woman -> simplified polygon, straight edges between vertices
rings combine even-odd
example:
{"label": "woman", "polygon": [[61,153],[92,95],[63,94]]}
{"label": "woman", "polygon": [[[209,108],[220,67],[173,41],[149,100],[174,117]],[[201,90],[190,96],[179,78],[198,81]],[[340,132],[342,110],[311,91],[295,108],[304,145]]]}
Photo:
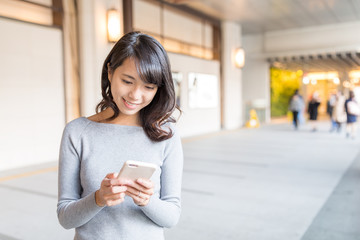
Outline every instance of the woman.
{"label": "woman", "polygon": [[349,138],[350,136],[354,139],[356,135],[357,127],[356,129],[357,116],[359,115],[360,111],[359,106],[355,99],[355,95],[353,91],[350,91],[349,96],[349,98],[345,101],[345,105],[344,105],[347,118],[346,131],[346,137]]}
{"label": "woman", "polygon": [[[125,35],[117,42],[105,60],[102,71],[101,84],[103,100],[97,105],[97,113],[89,118],[81,117],[67,124],[64,131],[60,150],[59,169],[59,197],[57,211],[60,224],[66,229],[75,228],[75,239],[164,239],[163,228],[174,226],[178,221],[181,209],[180,198],[183,162],[182,146],[179,135],[170,123],[175,121],[171,116],[176,107],[173,82],[168,58],[164,49],[153,37],[137,32],[133,32]],[[142,179],[133,180],[117,178],[118,173],[126,159],[154,163],[159,166],[150,180]]]}
{"label": "woman", "polygon": [[336,97],[336,101],[333,109],[332,116],[332,117],[336,124],[336,129],[339,134],[341,131],[341,125],[346,121],[345,102],[345,98],[340,90],[337,94]]}
{"label": "woman", "polygon": [[308,108],[309,118],[312,128],[313,133],[314,132],[317,131],[317,125],[316,123],[318,115],[318,108],[320,104],[320,101],[319,96],[317,92],[314,92],[308,104]]}
{"label": "woman", "polygon": [[293,123],[296,131],[298,129],[298,125],[299,115],[301,115],[304,107],[303,99],[301,95],[299,93],[299,89],[295,90],[294,95],[291,97],[290,101],[289,108],[292,112],[293,116]]}

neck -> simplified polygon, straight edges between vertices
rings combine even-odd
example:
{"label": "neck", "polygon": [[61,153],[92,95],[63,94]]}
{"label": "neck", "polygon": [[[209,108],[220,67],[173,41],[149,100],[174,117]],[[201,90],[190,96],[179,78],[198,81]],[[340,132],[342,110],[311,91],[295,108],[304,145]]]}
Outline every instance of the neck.
{"label": "neck", "polygon": [[134,115],[127,115],[120,113],[115,119],[111,120],[105,120],[111,117],[114,113],[112,109],[110,107],[102,112],[104,115],[103,122],[105,122],[115,124],[133,126],[141,126],[139,119],[139,113],[138,113]]}

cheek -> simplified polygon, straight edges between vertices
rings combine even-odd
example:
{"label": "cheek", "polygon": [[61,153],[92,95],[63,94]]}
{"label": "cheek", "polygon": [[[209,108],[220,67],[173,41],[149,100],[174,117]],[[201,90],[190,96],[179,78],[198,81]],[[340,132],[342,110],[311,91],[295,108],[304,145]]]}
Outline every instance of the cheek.
{"label": "cheek", "polygon": [[154,98],[156,94],[155,92],[155,94],[151,93],[152,94],[148,94],[146,95],[144,100],[146,100],[144,102],[146,106],[150,104]]}
{"label": "cheek", "polygon": [[116,87],[116,85],[112,85],[111,88],[111,92],[114,99],[118,98],[122,95],[121,94],[120,88]]}
{"label": "cheek", "polygon": [[156,94],[156,92],[151,94],[150,94],[148,98],[148,102],[150,103],[154,98]]}

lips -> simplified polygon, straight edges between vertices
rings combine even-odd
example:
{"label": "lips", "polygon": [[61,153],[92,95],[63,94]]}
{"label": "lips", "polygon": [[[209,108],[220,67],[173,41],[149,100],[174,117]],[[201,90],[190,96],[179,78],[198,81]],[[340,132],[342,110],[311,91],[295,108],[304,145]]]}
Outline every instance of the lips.
{"label": "lips", "polygon": [[125,106],[130,109],[134,109],[140,104],[134,103],[132,103],[124,99],[123,98],[124,104]]}

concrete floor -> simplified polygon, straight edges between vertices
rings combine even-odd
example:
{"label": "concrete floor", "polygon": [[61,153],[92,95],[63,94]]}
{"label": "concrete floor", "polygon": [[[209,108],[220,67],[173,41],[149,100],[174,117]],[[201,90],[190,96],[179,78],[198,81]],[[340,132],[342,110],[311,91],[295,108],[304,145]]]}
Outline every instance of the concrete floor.
{"label": "concrete floor", "polygon": [[[210,240],[232,239],[241,240],[353,240],[360,239],[360,189],[358,185],[360,178],[360,157],[359,153],[360,137],[354,140],[345,138],[345,133],[328,133],[329,123],[322,122],[317,132],[310,132],[310,126],[303,126],[295,132],[289,124],[276,124],[263,126],[258,129],[245,129],[221,132],[184,140],[184,150],[185,158],[182,201],[182,215],[178,226],[165,231],[166,239],[173,240],[205,239]],[[0,172],[0,240],[22,239],[26,240],[59,239],[73,239],[73,230],[64,230],[58,223],[56,215],[57,191],[57,182],[56,162],[4,172]]]}

